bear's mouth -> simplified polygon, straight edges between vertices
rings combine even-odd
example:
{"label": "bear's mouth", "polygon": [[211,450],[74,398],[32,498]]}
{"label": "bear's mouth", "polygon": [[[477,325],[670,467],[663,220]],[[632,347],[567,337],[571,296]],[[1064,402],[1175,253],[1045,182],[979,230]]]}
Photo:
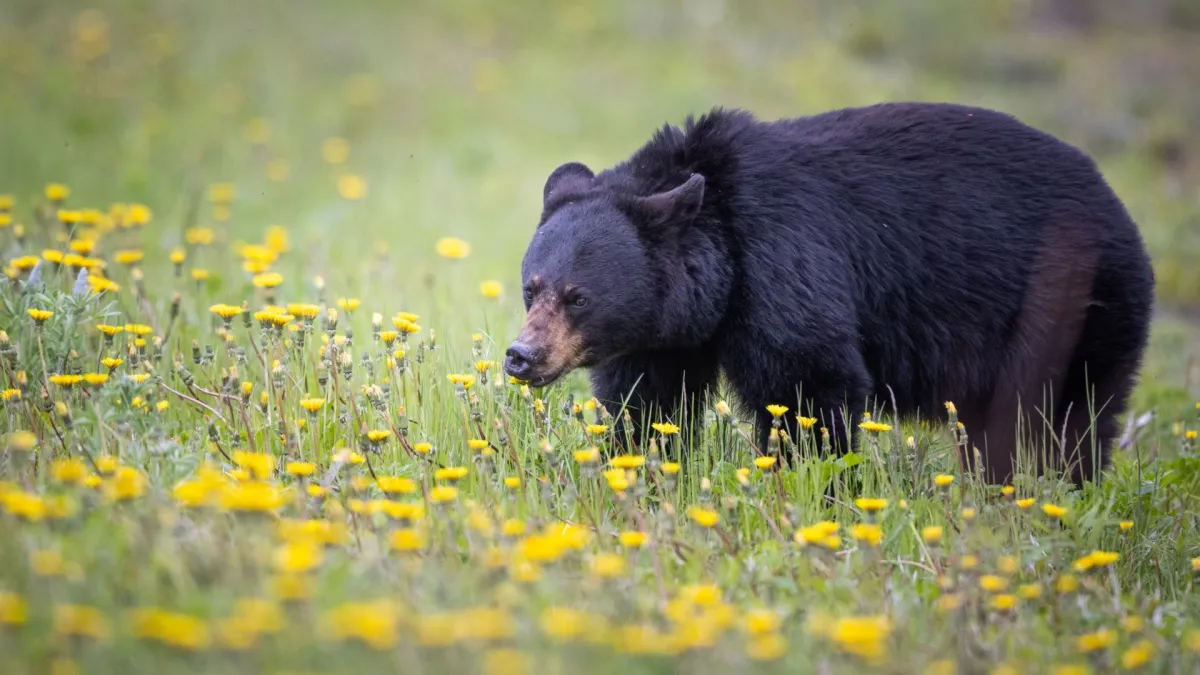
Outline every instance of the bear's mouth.
{"label": "bear's mouth", "polygon": [[562,378],[563,373],[553,373],[532,378],[528,383],[530,387],[539,389],[547,387],[553,384]]}

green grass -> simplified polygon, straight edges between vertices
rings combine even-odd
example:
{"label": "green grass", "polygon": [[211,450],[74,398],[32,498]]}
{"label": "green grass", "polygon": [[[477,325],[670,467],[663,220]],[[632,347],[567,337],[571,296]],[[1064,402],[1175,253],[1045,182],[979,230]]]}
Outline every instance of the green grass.
{"label": "green grass", "polygon": [[[25,269],[0,289],[0,378],[5,389],[0,480],[0,637],[6,672],[345,672],[405,669],[492,673],[592,671],[1048,672],[1078,664],[1103,673],[1144,652],[1146,672],[1190,672],[1200,665],[1194,561],[1200,554],[1196,441],[1200,332],[1185,312],[1200,288],[1194,185],[1197,144],[1188,131],[1200,105],[1185,76],[1200,60],[1195,35],[1114,21],[1085,33],[1044,33],[1002,2],[729,3],[714,20],[712,3],[260,3],[104,2],[102,33],[80,4],[14,0],[0,7],[0,193],[14,195],[11,221],[0,232],[5,261],[71,247],[43,191],[51,181],[69,185],[68,211],[140,202],[153,212],[149,223],[127,228],[105,219],[70,230],[73,242],[90,238],[118,290],[74,298],[75,268],[43,260],[36,285]],[[1160,314],[1132,412],[1154,414],[1102,484],[1074,492],[1051,477],[1020,476],[1010,497],[959,472],[952,428],[897,425],[844,459],[814,457],[815,435],[799,437],[808,458],[781,472],[755,469],[744,423],[713,411],[677,474],[651,451],[631,475],[577,461],[576,452],[612,443],[580,372],[547,391],[528,392],[504,379],[496,364],[521,322],[518,264],[537,216],[543,180],[558,163],[579,159],[599,168],[623,159],[658,126],[717,105],[748,107],[766,119],[888,99],[955,100],[1000,107],[1092,151],[1140,224],[1158,271]],[[283,276],[274,299],[318,307],[312,330],[270,332],[251,316],[270,301],[244,266],[243,244],[272,243],[278,225],[288,237],[269,269]],[[418,332],[387,346],[371,322],[378,312],[386,335],[397,312],[417,313]],[[104,384],[45,385],[48,375],[103,372],[102,357],[121,358]],[[822,500],[828,477],[853,468],[862,491]],[[807,526],[837,521],[836,543],[799,545]],[[96,324],[150,326],[142,348],[127,330],[106,343]],[[448,260],[435,252],[442,236],[470,242],[468,257]],[[227,213],[210,199],[210,186],[229,183],[236,191]],[[346,139],[346,160],[331,164],[321,148],[330,137]],[[1093,550],[1120,554],[1097,569],[1072,569]],[[437,468],[467,467],[451,499]],[[211,305],[248,305],[225,329]],[[879,515],[865,513],[858,497],[888,499]],[[359,199],[339,195],[339,181],[362,181]],[[313,462],[311,477],[288,474],[287,462]],[[362,302],[327,325],[341,297]],[[269,481],[244,473],[272,456]],[[188,242],[196,227],[212,231],[212,244]],[[499,299],[480,294],[486,280],[502,283]],[[39,330],[27,309],[54,311]],[[924,527],[944,527],[938,544],[923,540]],[[326,400],[314,415],[300,406],[307,396]],[[143,251],[142,261],[122,264],[118,251]],[[449,378],[457,373],[476,377],[466,390]],[[1103,648],[1080,654],[1080,635]],[[675,436],[655,443],[675,454]]]}

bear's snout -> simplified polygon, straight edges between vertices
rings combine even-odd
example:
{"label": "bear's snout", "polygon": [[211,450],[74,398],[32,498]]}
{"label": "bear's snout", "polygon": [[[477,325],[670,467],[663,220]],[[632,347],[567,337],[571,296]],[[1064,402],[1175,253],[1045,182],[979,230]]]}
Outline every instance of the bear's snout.
{"label": "bear's snout", "polygon": [[512,377],[522,380],[528,380],[530,375],[533,371],[537,356],[537,352],[532,346],[520,341],[514,341],[506,351],[505,372]]}

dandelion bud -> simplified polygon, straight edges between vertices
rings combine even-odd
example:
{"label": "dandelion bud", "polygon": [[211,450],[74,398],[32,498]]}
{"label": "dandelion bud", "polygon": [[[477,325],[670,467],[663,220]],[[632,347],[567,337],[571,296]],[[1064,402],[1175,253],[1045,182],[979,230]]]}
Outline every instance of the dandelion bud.
{"label": "dandelion bud", "polygon": [[170,311],[170,321],[174,322],[178,317],[182,300],[182,296],[179,292],[175,292],[173,295]]}
{"label": "dandelion bud", "polygon": [[193,340],[192,345],[192,360],[195,365],[200,365],[202,357],[198,341]]}

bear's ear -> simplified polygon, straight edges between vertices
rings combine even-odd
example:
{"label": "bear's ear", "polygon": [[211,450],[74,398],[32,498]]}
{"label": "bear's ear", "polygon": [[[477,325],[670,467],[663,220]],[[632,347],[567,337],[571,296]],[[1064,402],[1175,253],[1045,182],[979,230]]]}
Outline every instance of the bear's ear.
{"label": "bear's ear", "polygon": [[638,210],[649,220],[648,225],[658,226],[670,223],[681,226],[689,224],[699,211],[703,201],[706,182],[702,174],[694,173],[683,184],[671,190],[636,199]]}
{"label": "bear's ear", "polygon": [[552,199],[565,195],[584,192],[590,188],[594,174],[586,165],[578,162],[569,162],[558,167],[552,172],[545,183],[543,196],[544,204],[548,206]]}

